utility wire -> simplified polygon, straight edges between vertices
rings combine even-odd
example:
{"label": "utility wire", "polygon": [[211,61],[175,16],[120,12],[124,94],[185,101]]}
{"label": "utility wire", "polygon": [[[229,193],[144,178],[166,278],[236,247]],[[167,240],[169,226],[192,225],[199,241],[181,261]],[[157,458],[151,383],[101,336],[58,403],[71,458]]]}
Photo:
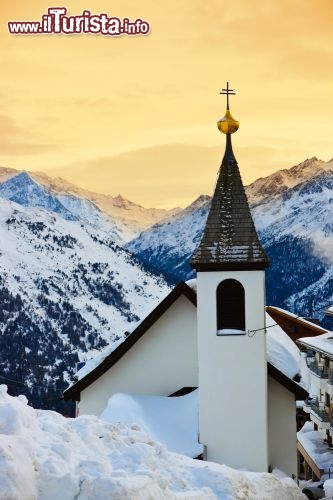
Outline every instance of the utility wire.
{"label": "utility wire", "polygon": [[17,385],[24,386],[24,383],[20,381],[15,380],[4,376],[2,375],[0,375],[0,382],[5,381],[12,382],[16,384]]}
{"label": "utility wire", "polygon": [[[266,330],[275,326],[279,326],[278,323],[274,323],[274,324],[260,328],[247,331],[247,335],[251,338],[255,335],[256,332],[264,330],[266,331]],[[312,310],[312,313],[314,313],[327,308],[328,307],[332,305],[332,300],[328,303],[327,303],[319,308]],[[304,315],[300,315],[298,316],[293,316],[293,319],[304,319]]]}

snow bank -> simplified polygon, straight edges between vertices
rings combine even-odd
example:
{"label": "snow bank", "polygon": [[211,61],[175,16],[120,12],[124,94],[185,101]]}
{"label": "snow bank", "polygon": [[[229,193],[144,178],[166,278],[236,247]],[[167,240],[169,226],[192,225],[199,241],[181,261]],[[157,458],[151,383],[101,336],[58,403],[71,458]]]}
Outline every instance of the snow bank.
{"label": "snow bank", "polygon": [[203,452],[203,445],[198,443],[198,437],[199,433],[198,424],[198,389],[189,394],[178,397],[148,396],[121,394],[116,394],[109,399],[107,407],[101,414],[101,419],[110,423],[116,424],[120,422],[129,425],[137,424],[155,440],[160,442],[167,446],[168,450],[188,456],[192,458],[196,457]]}
{"label": "snow bank", "polygon": [[328,479],[330,480],[326,480],[324,484],[325,498],[328,500],[332,500],[333,498],[333,479]]}
{"label": "snow bank", "polygon": [[136,426],[114,425],[104,422],[93,416],[83,416],[76,419],[67,419],[52,411],[35,410],[28,406],[25,397],[12,398],[8,395],[5,386],[0,387],[0,500],[209,500],[300,500],[305,498],[291,479],[279,479],[268,473],[251,473],[237,471],[222,465],[198,461],[169,452]]}

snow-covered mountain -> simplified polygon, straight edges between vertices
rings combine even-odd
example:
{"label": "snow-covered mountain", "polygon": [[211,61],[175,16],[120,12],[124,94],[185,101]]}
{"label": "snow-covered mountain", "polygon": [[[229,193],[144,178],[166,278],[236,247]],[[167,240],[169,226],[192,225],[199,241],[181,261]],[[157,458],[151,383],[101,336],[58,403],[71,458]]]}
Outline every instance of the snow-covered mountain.
{"label": "snow-covered mountain", "polygon": [[325,162],[315,157],[313,157],[289,169],[282,169],[264,178],[259,178],[246,188],[248,198],[252,206],[254,206],[263,202],[277,198],[282,194],[302,183],[307,182],[323,173],[332,171],[333,167],[333,158],[329,162]]}
{"label": "snow-covered mountain", "polygon": [[[1,379],[28,396],[33,405],[40,407],[53,406],[74,373],[75,363],[86,358],[116,339],[128,329],[129,325],[143,317],[171,290],[164,278],[153,273],[135,257],[115,242],[111,231],[87,223],[79,217],[77,205],[66,203],[68,214],[51,201],[49,205],[39,208],[28,206],[11,201],[0,199],[0,291],[1,302],[0,319],[0,353]],[[31,205],[37,205],[36,189],[34,185],[31,189]],[[0,191],[0,195],[9,196],[9,184],[7,188]],[[20,177],[19,182],[25,180],[29,190],[31,185],[29,179]]]}
{"label": "snow-covered mountain", "polygon": [[180,279],[186,279],[192,275],[190,268],[188,263],[192,255],[200,240],[207,217],[211,198],[206,195],[202,195],[180,213],[170,216],[161,222],[154,225],[150,228],[142,233],[128,244],[127,248],[141,259],[150,265],[163,271],[163,273],[176,281]]}
{"label": "snow-covered mountain", "polygon": [[[145,229],[165,218],[180,212],[180,208],[168,210],[143,207],[124,198],[120,195],[114,196],[102,194],[83,189],[59,177],[53,178],[42,172],[32,172],[20,171],[0,166],[0,186],[2,191],[0,197],[5,197],[26,206],[40,206],[53,211],[52,204],[57,212],[56,204],[64,205],[61,210],[71,205],[69,210],[72,214],[79,210],[77,215],[80,220],[85,212],[91,212],[86,215],[96,217],[96,210],[99,219],[103,218],[112,223],[121,241],[128,241],[132,239]],[[77,205],[76,210],[73,204]]]}
{"label": "snow-covered mountain", "polygon": [[[284,307],[298,313],[319,316],[313,312],[333,298],[333,160],[325,162],[313,157],[288,170],[282,170],[267,177],[259,179],[246,188],[254,220],[264,247],[271,260],[271,265],[267,272],[267,302],[273,305]],[[165,272],[177,274],[178,278],[185,279],[191,278],[194,274],[189,265],[190,258],[200,239],[207,217],[210,205],[210,197],[202,196],[182,212],[143,232],[126,246],[143,260]]]}
{"label": "snow-covered mountain", "polygon": [[[268,287],[268,299],[270,303],[282,306],[297,313],[301,313],[310,316],[323,317],[323,310],[316,314],[316,310],[326,305],[333,298],[333,224],[332,220],[333,208],[333,161],[329,162],[322,167],[323,163],[314,158],[301,164],[300,175],[301,182],[296,183],[278,195],[253,206],[252,210],[253,216],[264,246],[271,259],[272,264],[267,273]],[[308,177],[304,176],[304,172],[313,164]]]}
{"label": "snow-covered mountain", "polygon": [[50,177],[44,173],[38,172],[30,173],[31,177],[41,184],[48,190],[54,193],[58,198],[63,199],[63,197],[74,197],[86,202],[91,203],[109,217],[116,225],[119,233],[124,241],[128,241],[132,239],[142,231],[159,221],[171,215],[178,213],[182,209],[178,208],[169,210],[152,208],[147,208],[126,199],[120,195],[114,196],[97,193],[81,188],[59,177],[55,178]]}
{"label": "snow-covered mountain", "polygon": [[68,210],[66,208],[52,193],[44,189],[40,184],[36,182],[25,172],[22,172],[17,175],[11,177],[0,184],[0,197],[16,202],[26,207],[34,207],[43,208],[49,211],[57,213],[67,220],[78,220],[78,218]]}
{"label": "snow-covered mountain", "polygon": [[[90,356],[127,330],[131,323],[145,316],[171,289],[164,276],[175,281],[193,276],[189,260],[200,239],[210,206],[210,196],[201,196],[184,210],[150,212],[120,197],[113,198],[84,191],[59,179],[53,180],[43,174],[34,175],[0,167],[0,292],[2,307],[0,311],[0,379],[27,394],[33,405],[53,407],[74,372],[75,363]],[[333,195],[333,162],[325,162],[312,158],[292,168],[258,180],[247,188],[253,215],[264,246],[273,263],[267,273],[268,303],[310,316],[316,315],[313,310],[333,300],[333,228],[332,217]],[[159,221],[124,246],[126,238],[139,232],[150,221]]]}

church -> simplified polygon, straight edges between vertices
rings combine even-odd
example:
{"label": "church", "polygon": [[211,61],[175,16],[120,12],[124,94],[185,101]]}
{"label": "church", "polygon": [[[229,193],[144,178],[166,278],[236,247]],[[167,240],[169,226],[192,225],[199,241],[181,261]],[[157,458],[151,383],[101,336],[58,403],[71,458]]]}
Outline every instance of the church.
{"label": "church", "polygon": [[167,297],[122,340],[113,346],[104,357],[83,368],[77,381],[64,392],[64,399],[78,401],[79,414],[94,414],[99,416],[107,404],[110,397],[117,393],[159,396],[181,395],[194,388],[198,388],[198,440],[205,447],[207,460],[223,463],[234,468],[245,468],[255,471],[269,471],[276,467],[291,475],[297,476],[295,399],[303,400],[308,396],[301,373],[290,374],[283,368],[283,360],[270,356],[267,346],[270,334],[266,326],[265,297],[265,270],[270,262],[262,247],[254,225],[232,145],[231,135],[238,130],[239,122],[232,117],[229,107],[229,95],[234,93],[228,86],[221,92],[227,96],[227,109],[224,117],[218,121],[218,128],[226,137],[226,145],[210,210],[201,241],[192,258],[191,265],[197,272],[196,283],[179,283]]}

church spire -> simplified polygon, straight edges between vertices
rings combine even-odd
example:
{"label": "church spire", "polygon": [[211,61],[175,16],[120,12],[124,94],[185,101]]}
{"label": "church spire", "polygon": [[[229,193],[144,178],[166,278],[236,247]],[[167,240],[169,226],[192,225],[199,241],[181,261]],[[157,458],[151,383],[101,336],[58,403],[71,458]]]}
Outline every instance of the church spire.
{"label": "church spire", "polygon": [[198,271],[211,270],[233,270],[242,269],[246,270],[263,269],[268,266],[269,261],[261,245],[252,219],[237,163],[232,148],[231,135],[239,129],[239,122],[232,117],[229,107],[229,95],[235,95],[233,90],[229,88],[229,82],[226,88],[219,93],[227,96],[227,107],[225,116],[218,121],[217,125],[219,130],[226,135],[226,146],[209,214],[201,241],[192,258],[191,266]]}

